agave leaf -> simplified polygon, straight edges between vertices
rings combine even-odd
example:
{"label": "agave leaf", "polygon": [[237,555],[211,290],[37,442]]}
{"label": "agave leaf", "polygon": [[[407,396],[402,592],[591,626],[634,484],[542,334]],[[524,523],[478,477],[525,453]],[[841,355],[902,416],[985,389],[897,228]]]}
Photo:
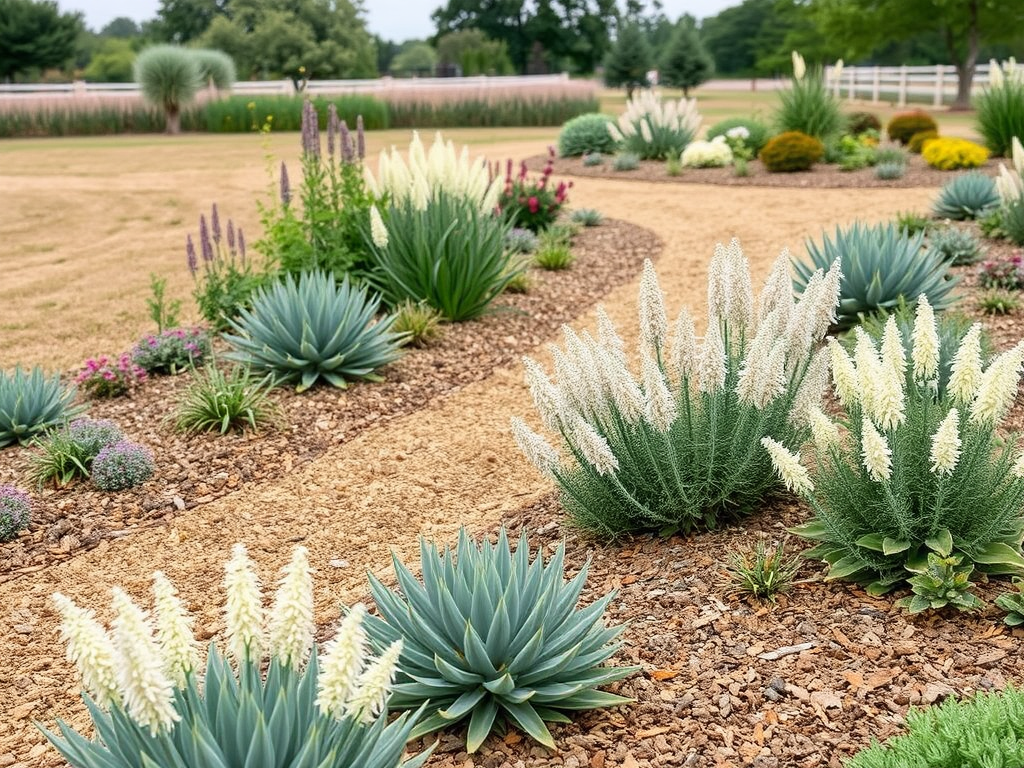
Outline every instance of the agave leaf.
{"label": "agave leaf", "polygon": [[555,748],[553,739],[544,722],[533,707],[528,703],[518,704],[502,700],[501,706],[512,718],[521,729],[539,743],[551,749]]}
{"label": "agave leaf", "polygon": [[444,679],[461,685],[472,686],[482,685],[484,681],[483,675],[461,669],[447,662],[438,655],[435,655],[434,663],[438,671]]}
{"label": "agave leaf", "polygon": [[602,691],[588,689],[558,702],[558,707],[562,709],[575,710],[583,710],[627,704],[633,702],[633,699]]}
{"label": "agave leaf", "polygon": [[510,674],[506,673],[499,678],[490,680],[484,683],[484,687],[493,694],[500,697],[505,697],[515,689],[515,682]]}
{"label": "agave leaf", "polygon": [[483,743],[492,729],[498,710],[498,704],[492,697],[488,697],[485,701],[473,711],[467,734],[466,747],[467,753],[474,753]]}
{"label": "agave leaf", "polygon": [[464,693],[452,704],[444,710],[438,710],[438,714],[447,720],[456,720],[460,719],[471,712],[487,695],[488,691],[487,687],[479,687]]}
{"label": "agave leaf", "polygon": [[511,639],[511,624],[505,602],[502,596],[495,609],[493,619],[487,631],[486,647],[487,655],[491,663],[496,667],[505,662],[504,655]]}

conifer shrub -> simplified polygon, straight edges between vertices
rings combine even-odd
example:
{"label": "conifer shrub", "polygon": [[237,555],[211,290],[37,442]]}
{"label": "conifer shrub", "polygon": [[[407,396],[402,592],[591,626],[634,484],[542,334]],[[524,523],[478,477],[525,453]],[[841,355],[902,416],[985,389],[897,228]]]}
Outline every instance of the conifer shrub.
{"label": "conifer shrub", "polygon": [[938,131],[937,123],[929,114],[921,110],[914,111],[898,114],[893,117],[888,124],[886,130],[891,140],[906,145],[914,135],[924,131]]}
{"label": "conifer shrub", "polygon": [[815,163],[821,160],[824,154],[824,146],[820,140],[798,131],[790,131],[775,136],[765,144],[760,153],[760,160],[770,172],[792,172],[809,170]]}

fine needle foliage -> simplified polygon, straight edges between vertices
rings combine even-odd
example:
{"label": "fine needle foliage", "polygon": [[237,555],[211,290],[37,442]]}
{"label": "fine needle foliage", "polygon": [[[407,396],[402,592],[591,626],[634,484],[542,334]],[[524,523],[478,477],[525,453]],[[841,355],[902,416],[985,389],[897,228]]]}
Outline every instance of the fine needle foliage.
{"label": "fine needle foliage", "polygon": [[[986,369],[982,367],[979,324],[966,333],[952,362],[949,380],[944,392],[938,392],[938,339],[932,308],[923,295],[919,299],[909,362],[895,317],[890,317],[879,349],[861,330],[852,360],[837,342],[831,344],[834,391],[844,411],[838,423],[818,411],[811,418],[816,469],[809,473],[796,456],[768,438],[763,442],[782,480],[811,503],[816,517],[794,531],[819,544],[804,554],[829,563],[828,578],[862,582],[871,594],[882,594],[906,582],[916,587],[925,583],[914,576],[931,572],[930,555],[961,560],[945,562],[952,570],[961,563],[991,574],[1024,573],[1021,543],[1024,533],[1024,458],[1016,457],[1014,438],[1004,439],[996,432],[1016,396],[1024,343],[997,356]],[[913,367],[913,383],[907,384],[907,366]]]}
{"label": "fine needle foliage", "polygon": [[166,117],[166,131],[170,134],[178,134],[181,129],[181,110],[192,101],[203,83],[203,68],[189,49],[173,45],[156,45],[141,51],[135,59],[134,76],[146,100],[163,109]]}
{"label": "fine needle foliage", "polygon": [[[88,741],[62,720],[56,721],[59,734],[39,726],[54,747],[76,768],[336,768],[419,768],[432,750],[403,761],[404,746],[420,713],[405,714],[387,723],[387,697],[402,642],[391,645],[376,659],[368,656],[362,622],[366,611],[358,605],[340,622],[334,639],[319,654],[314,641],[312,577],[305,547],[297,547],[285,569],[265,627],[260,581],[243,545],[236,544],[225,571],[227,654],[210,645],[204,671],[192,629],[193,620],[171,582],[159,571],[153,576],[154,610],[150,616],[119,588],[113,589],[113,625],[110,633],[86,610],[57,592],[52,599],[62,618],[61,633],[85,689],[83,697],[98,736]],[[265,650],[269,656],[264,677]]]}
{"label": "fine needle foliage", "polygon": [[501,718],[515,724],[543,746],[555,747],[545,722],[570,723],[566,713],[622,704],[630,700],[596,689],[634,673],[635,667],[608,667],[601,664],[617,651],[623,626],[606,628],[601,617],[614,595],[610,594],[579,610],[575,609],[586,581],[589,563],[569,582],[564,581],[564,543],[545,564],[539,551],[532,561],[525,532],[513,555],[505,529],[500,530],[496,545],[486,540],[478,544],[462,528],[455,553],[421,541],[422,585],[395,556],[393,563],[401,594],[390,590],[371,575],[369,584],[382,619],[367,616],[367,634],[378,649],[402,643],[398,674],[389,706],[393,709],[417,709],[429,702],[430,714],[411,731],[413,736],[425,734],[469,719],[466,750],[475,753]]}
{"label": "fine needle foliage", "polygon": [[622,341],[607,316],[600,309],[597,337],[564,326],[565,348],[550,347],[557,379],[552,381],[537,361],[525,358],[526,377],[543,425],[563,439],[564,456],[520,420],[513,419],[514,439],[533,464],[557,481],[564,506],[575,526],[610,538],[637,529],[669,532],[711,528],[750,511],[779,485],[767,456],[756,447],[763,436],[777,433],[786,445],[797,446],[805,439],[809,409],[817,405],[827,385],[827,356],[811,353],[832,322],[841,277],[838,266],[816,272],[800,301],[793,302],[787,251],[778,257],[755,308],[747,260],[735,239],[728,247],[718,245],[709,269],[708,310],[711,325],[698,346],[690,313],[683,309],[670,340],[663,298],[652,264],[645,261],[638,302],[641,372],[639,380],[633,375]]}

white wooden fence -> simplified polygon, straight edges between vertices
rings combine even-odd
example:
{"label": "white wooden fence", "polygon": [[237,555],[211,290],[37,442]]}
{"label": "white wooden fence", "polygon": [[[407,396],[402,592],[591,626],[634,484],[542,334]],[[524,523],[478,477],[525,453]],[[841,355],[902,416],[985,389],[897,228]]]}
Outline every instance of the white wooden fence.
{"label": "white wooden fence", "polygon": [[[955,67],[951,65],[902,66],[850,66],[842,68],[839,78],[835,78],[835,66],[826,67],[826,80],[836,97],[867,100],[876,103],[883,101],[892,101],[903,107],[910,101],[928,103],[936,107],[952,102],[956,97],[958,79]],[[977,65],[972,84],[973,89],[977,90],[988,83],[989,63]]]}
{"label": "white wooden fence", "polygon": [[[351,93],[367,93],[386,96],[391,91],[406,93],[413,91],[429,96],[469,90],[480,91],[496,90],[505,91],[521,89],[525,91],[548,87],[559,89],[569,87],[570,79],[567,73],[548,75],[514,76],[476,76],[452,78],[384,78],[359,80],[309,80],[302,91],[315,95]],[[139,96],[139,89],[136,83],[94,83],[76,81],[72,83],[48,84],[0,84],[0,98],[10,98],[51,96],[65,98],[97,96]],[[274,94],[291,95],[297,92],[291,79],[271,81],[237,81],[232,87],[233,92],[239,94]],[[572,81],[575,86],[581,81]]]}

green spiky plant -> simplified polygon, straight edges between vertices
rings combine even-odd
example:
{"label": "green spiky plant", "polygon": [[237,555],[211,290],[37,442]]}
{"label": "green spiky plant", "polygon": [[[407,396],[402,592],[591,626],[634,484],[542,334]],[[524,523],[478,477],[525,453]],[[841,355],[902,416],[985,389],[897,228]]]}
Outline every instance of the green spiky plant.
{"label": "green spiky plant", "polygon": [[38,365],[28,373],[18,366],[9,374],[0,369],[0,449],[15,442],[26,444],[38,435],[85,410],[85,406],[72,406],[76,392],[75,387],[65,387],[57,374],[47,378]]}
{"label": "green spiky plant", "polygon": [[797,131],[823,141],[830,137],[839,135],[847,125],[838,101],[826,86],[823,72],[820,68],[806,69],[802,57],[794,51],[793,56],[794,73],[790,88],[778,90],[780,103],[774,115],[774,123],[780,132]]}
{"label": "green spiky plant", "polygon": [[[86,610],[59,593],[52,598],[62,618],[61,632],[86,690],[83,694],[97,737],[87,740],[58,718],[57,733],[37,724],[55,749],[75,768],[199,768],[420,768],[433,748],[405,760],[404,750],[412,729],[422,712],[406,713],[389,723],[386,714],[388,692],[400,646],[390,647],[376,659],[367,658],[360,625],[366,612],[357,607],[340,623],[334,640],[319,655],[314,640],[312,581],[306,549],[298,546],[283,575],[266,629],[258,576],[242,545],[236,544],[226,570],[228,653],[223,654],[211,643],[203,675],[192,622],[170,581],[161,573],[154,573],[155,622],[119,588],[114,588],[114,622],[110,633]],[[269,662],[264,669],[263,637],[269,637]]]}
{"label": "green spiky plant", "polygon": [[982,173],[974,171],[960,174],[953,178],[942,187],[932,209],[936,218],[956,220],[970,220],[983,218],[998,208],[1000,200],[995,183],[992,178]]}
{"label": "green spiky plant", "polygon": [[637,668],[601,666],[617,650],[623,626],[607,628],[601,619],[614,594],[607,595],[583,609],[575,609],[589,572],[586,564],[570,582],[564,581],[564,543],[545,564],[539,552],[531,562],[529,545],[524,532],[513,555],[505,529],[500,530],[496,545],[486,540],[478,544],[462,528],[455,552],[421,541],[422,584],[396,557],[393,562],[401,594],[389,589],[371,574],[370,588],[382,618],[367,616],[366,631],[372,643],[380,649],[399,641],[404,643],[389,707],[399,710],[417,709],[429,701],[430,714],[413,729],[412,736],[425,734],[469,719],[466,750],[475,753],[502,717],[545,746],[554,749],[554,741],[544,721],[570,723],[567,712],[624,704],[630,700],[597,688],[630,675]]}
{"label": "green spiky plant", "polygon": [[134,61],[134,77],[146,100],[163,109],[166,119],[166,133],[177,134],[181,132],[181,110],[191,102],[202,85],[202,70],[199,62],[189,49],[174,45],[156,45],[142,50]]}
{"label": "green spiky plant", "polygon": [[806,242],[810,263],[794,260],[796,276],[793,282],[795,290],[802,293],[815,270],[827,267],[839,258],[843,275],[836,325],[842,329],[856,324],[860,316],[881,310],[891,310],[897,307],[901,300],[911,302],[924,293],[935,310],[944,310],[956,300],[952,292],[959,279],[948,274],[949,265],[940,253],[926,245],[924,232],[911,235],[891,224],[868,226],[857,222],[845,229],[837,228],[834,237],[824,234],[821,246],[810,240]]}
{"label": "green spiky plant", "polygon": [[[1003,439],[998,430],[1015,396],[1024,355],[1024,343],[1000,355],[985,369],[981,360],[980,325],[972,326],[954,357],[945,392],[937,392],[939,344],[931,307],[923,296],[918,299],[914,338],[909,363],[895,317],[890,315],[880,348],[861,330],[852,360],[837,342],[831,343],[833,382],[843,413],[838,423],[818,411],[811,420],[815,461],[813,475],[800,462],[799,457],[769,442],[765,444],[781,479],[810,502],[815,518],[792,530],[818,544],[803,555],[828,563],[828,578],[859,582],[877,596],[906,583],[929,567],[929,554],[963,558],[963,563],[990,574],[1024,574],[1021,546],[1024,535],[1024,458],[1017,455],[1015,439]],[[905,371],[908,365],[915,371],[909,385]]]}
{"label": "green spiky plant", "polygon": [[222,435],[234,430],[241,432],[247,429],[258,430],[263,424],[280,422],[281,417],[280,410],[268,396],[269,382],[255,378],[249,370],[241,366],[232,366],[225,371],[212,363],[195,373],[193,379],[183,393],[172,415],[174,426],[182,432],[190,433],[218,431]]}
{"label": "green spiky plant", "polygon": [[305,391],[321,378],[334,387],[344,388],[353,380],[381,381],[377,369],[399,358],[402,337],[391,331],[392,316],[374,320],[381,298],[369,294],[366,287],[356,287],[346,276],[339,285],[328,272],[301,273],[297,281],[291,274],[255,291],[251,307],[241,309],[237,318],[228,320],[234,333],[223,336],[233,349],[226,357],[249,367],[254,373],[270,375],[277,383],[295,382],[297,392]]}

